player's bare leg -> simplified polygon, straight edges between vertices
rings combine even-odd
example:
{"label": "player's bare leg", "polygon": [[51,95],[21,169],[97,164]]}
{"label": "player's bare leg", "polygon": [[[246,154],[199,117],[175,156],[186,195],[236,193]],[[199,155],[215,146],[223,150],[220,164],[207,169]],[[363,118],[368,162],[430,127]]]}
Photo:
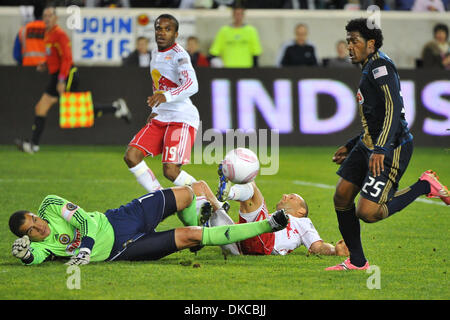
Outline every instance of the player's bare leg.
{"label": "player's bare leg", "polygon": [[56,104],[58,101],[58,97],[52,96],[46,93],[44,93],[38,102],[35,107],[35,115],[38,116],[46,117],[48,113],[52,106]]}
{"label": "player's bare leg", "polygon": [[172,187],[171,189],[173,192],[175,197],[177,209],[177,211],[180,211],[190,206],[195,196],[194,192],[192,188],[188,186],[181,186],[179,187]]}
{"label": "player's bare leg", "polygon": [[162,188],[159,182],[152,171],[147,165],[144,159],[145,157],[144,153],[140,150],[132,146],[128,146],[124,158],[124,160],[128,167],[131,173],[135,176],[137,180],[148,192],[152,192],[158,190]]}
{"label": "player's bare leg", "polygon": [[222,208],[221,203],[219,202],[206,182],[201,180],[202,181],[197,181],[192,184],[192,187],[196,196],[204,196],[209,202],[212,206],[213,210],[215,211],[221,208]]}
{"label": "player's bare leg", "polygon": [[180,250],[197,246],[199,246],[201,241],[202,235],[202,228],[200,227],[186,227],[182,228],[176,228],[175,231],[175,241],[176,247]]}
{"label": "player's bare leg", "polygon": [[130,168],[134,167],[140,163],[144,158],[145,157],[141,150],[131,146],[128,146],[126,151],[125,153],[124,160],[128,167]]}
{"label": "player's bare leg", "polygon": [[335,192],[333,199],[335,208],[347,208],[353,205],[356,197],[360,190],[357,186],[350,182],[344,179],[340,178],[337,184]]}
{"label": "player's bare leg", "polygon": [[174,182],[176,178],[177,178],[181,171],[181,165],[177,164],[169,163],[163,163],[163,173],[166,178],[171,181]]}
{"label": "player's bare leg", "polygon": [[181,169],[182,164],[168,163],[163,163],[163,173],[166,178],[171,181],[176,185],[179,186],[186,185],[190,185],[197,180],[185,171]]}
{"label": "player's bare leg", "polygon": [[373,223],[379,221],[383,219],[383,214],[382,205],[379,204],[370,200],[361,197],[358,202],[356,212],[356,216],[360,219],[367,223]]}

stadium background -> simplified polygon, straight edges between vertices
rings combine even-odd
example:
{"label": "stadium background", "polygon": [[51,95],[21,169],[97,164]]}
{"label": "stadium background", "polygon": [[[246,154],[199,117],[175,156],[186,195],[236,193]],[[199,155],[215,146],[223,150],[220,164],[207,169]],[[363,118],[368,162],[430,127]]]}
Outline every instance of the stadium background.
{"label": "stadium background", "polygon": [[[382,270],[381,290],[368,290],[368,273],[329,274],[322,271],[325,267],[343,262],[341,257],[310,256],[303,247],[282,258],[275,256],[260,257],[246,256],[223,258],[217,248],[206,247],[196,256],[185,250],[155,262],[104,264],[92,264],[82,269],[81,290],[68,290],[68,275],[62,262],[48,263],[25,271],[10,253],[11,245],[15,238],[6,226],[10,213],[22,207],[36,209],[44,196],[50,193],[59,194],[89,210],[104,210],[121,205],[144,192],[128,171],[122,160],[126,143],[145,121],[148,111],[145,101],[151,90],[151,80],[147,69],[119,67],[120,43],[133,50],[137,34],[152,32],[152,18],[168,11],[180,19],[180,43],[190,34],[198,35],[205,53],[219,27],[231,21],[229,10],[127,9],[81,8],[81,15],[92,24],[89,32],[76,33],[69,30],[66,23],[69,16],[65,8],[58,8],[59,23],[72,37],[74,54],[81,76],[81,88],[92,90],[95,102],[125,97],[135,118],[131,125],[106,117],[97,119],[94,128],[78,129],[58,129],[58,108],[51,110],[39,153],[32,156],[18,152],[12,144],[14,138],[28,135],[33,117],[32,110],[47,82],[47,76],[29,68],[16,67],[12,58],[13,40],[22,22],[19,7],[0,7],[0,225],[0,266],[0,299],[147,299],[193,300],[202,299],[260,299],[269,304],[268,299],[294,299],[300,308],[302,300],[365,299],[450,299],[448,280],[449,243],[447,209],[439,199],[420,198],[403,213],[378,224],[361,224],[363,241],[371,263]],[[345,37],[344,25],[349,19],[372,14],[364,11],[320,10],[248,10],[245,19],[259,29],[264,52],[258,69],[197,69],[200,91],[192,98],[200,111],[203,130],[216,126],[220,128],[254,124],[257,129],[273,127],[289,132],[280,135],[280,168],[276,176],[259,176],[257,182],[272,209],[280,195],[294,190],[308,199],[312,219],[324,240],[335,243],[340,237],[332,201],[337,167],[329,160],[337,146],[361,131],[354,98],[361,71],[323,68],[274,68],[275,58],[282,43],[293,38],[293,25],[302,21],[310,26],[309,40],[315,44],[320,59],[335,55],[335,42]],[[382,12],[381,21],[385,39],[384,51],[391,56],[399,68],[408,116],[418,146],[402,182],[402,187],[411,185],[424,170],[434,168],[444,181],[449,181],[449,172],[450,78],[448,71],[415,69],[415,59],[419,58],[423,45],[432,38],[432,27],[439,22],[449,23],[449,13]],[[188,165],[187,170],[194,176],[205,180],[214,188],[217,182],[216,164]],[[124,23],[122,31],[105,34],[99,31],[103,16],[106,22]],[[160,158],[146,159],[160,181],[168,185],[160,169]],[[328,129],[328,133],[307,133],[313,129],[301,120],[301,115],[312,115],[316,130]],[[164,229],[182,226],[176,217],[170,217],[160,227]],[[150,16],[148,27],[138,27],[136,18],[142,14]],[[317,93],[317,101],[302,100],[301,93]],[[97,46],[94,53],[82,47],[92,39]],[[167,307],[164,312],[182,314],[185,303],[180,308]],[[328,84],[321,94],[313,84]],[[233,218],[237,219],[237,203],[232,203]],[[226,89],[225,94],[214,98],[218,88]],[[243,97],[241,87],[252,89]],[[350,111],[335,118],[338,110]],[[284,309],[291,310],[293,305],[289,302]]]}
{"label": "stadium background", "polygon": [[[280,145],[337,145],[358,133],[360,128],[354,96],[360,75],[358,69],[332,69],[323,67],[303,68],[275,68],[276,55],[283,44],[293,38],[293,28],[299,21],[309,26],[308,41],[315,45],[319,60],[335,56],[335,43],[345,37],[344,25],[349,19],[361,16],[379,18],[385,39],[382,50],[392,58],[399,69],[410,128],[416,138],[416,145],[445,147],[449,145],[450,127],[450,104],[447,98],[450,93],[449,71],[416,69],[416,61],[420,58],[423,45],[432,38],[432,28],[436,23],[448,21],[449,13],[422,13],[398,11],[302,10],[288,10],[248,9],[246,13],[246,21],[258,29],[263,49],[259,69],[244,69],[200,68],[197,73],[201,90],[192,98],[201,113],[202,129],[215,128],[223,131],[228,128],[260,129],[265,128],[280,129]],[[125,144],[144,122],[148,111],[145,105],[146,98],[151,92],[151,81],[147,68],[120,68],[121,57],[134,49],[135,38],[139,35],[148,36],[153,47],[153,19],[163,12],[173,13],[180,21],[179,43],[183,45],[188,36],[195,35],[200,39],[201,49],[206,53],[218,29],[231,21],[230,10],[184,10],[153,8],[80,8],[81,19],[75,20],[74,11],[64,7],[58,7],[59,23],[72,38],[74,62],[81,67],[81,89],[92,90],[94,101],[102,102],[121,97],[126,99],[134,117],[133,125],[116,124],[112,127],[107,119],[97,119],[94,127],[87,129],[58,129],[58,110],[50,111],[48,126],[42,140],[42,144]],[[14,66],[12,47],[16,33],[23,21],[19,7],[0,7],[0,85],[6,94],[0,95],[0,144],[10,144],[16,136],[27,135],[32,118],[32,108],[41,94],[46,82],[46,75],[38,73],[33,69]],[[304,94],[315,84],[299,85],[315,79],[330,80],[333,88],[322,92],[318,91],[302,100],[301,87]],[[258,92],[254,95],[239,96],[238,84],[243,83]],[[318,131],[308,130],[301,118],[311,113]],[[213,83],[227,81],[225,94],[213,89]],[[280,81],[286,80],[284,91],[274,87]],[[221,123],[215,120],[224,116],[230,120]],[[257,99],[261,92],[266,99]],[[288,94],[284,100],[278,97]]]}

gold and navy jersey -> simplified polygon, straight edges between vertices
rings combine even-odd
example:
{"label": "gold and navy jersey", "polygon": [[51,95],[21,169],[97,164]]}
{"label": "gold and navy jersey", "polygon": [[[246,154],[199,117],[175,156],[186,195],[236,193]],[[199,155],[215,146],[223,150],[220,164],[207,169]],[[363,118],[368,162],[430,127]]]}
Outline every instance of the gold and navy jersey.
{"label": "gold and navy jersey", "polygon": [[362,66],[362,76],[359,85],[357,96],[359,107],[359,112],[363,128],[361,139],[365,146],[377,153],[384,153],[387,149],[394,148],[412,139],[405,117],[405,112],[402,95],[401,96],[400,79],[397,70],[393,62],[387,55],[380,51],[377,51],[369,56]]}

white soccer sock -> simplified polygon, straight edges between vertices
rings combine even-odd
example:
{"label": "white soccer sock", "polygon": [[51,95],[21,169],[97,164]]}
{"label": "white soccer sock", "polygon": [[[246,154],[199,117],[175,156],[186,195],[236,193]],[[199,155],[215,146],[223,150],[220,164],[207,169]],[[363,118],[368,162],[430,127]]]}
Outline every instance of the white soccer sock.
{"label": "white soccer sock", "polygon": [[196,199],[196,208],[198,215],[200,212],[200,210],[203,204],[207,202],[208,202],[208,201],[205,196],[197,196]]}
{"label": "white soccer sock", "polygon": [[234,221],[232,219],[226,212],[223,208],[220,208],[212,213],[210,220],[210,226],[212,227],[216,226],[229,225],[233,225],[234,223]]}
{"label": "white soccer sock", "polygon": [[228,195],[227,199],[238,201],[246,201],[252,198],[254,194],[254,190],[252,184],[250,183],[246,183],[248,184],[236,184],[231,187]]}
{"label": "white soccer sock", "polygon": [[143,159],[139,164],[134,167],[128,169],[135,175],[135,176],[137,180],[148,192],[152,192],[156,190],[162,189],[162,187],[152,171],[147,165],[145,161]]}
{"label": "white soccer sock", "polygon": [[172,182],[177,186],[191,185],[194,182],[196,182],[196,179],[183,170],[181,170],[179,174],[175,180]]}

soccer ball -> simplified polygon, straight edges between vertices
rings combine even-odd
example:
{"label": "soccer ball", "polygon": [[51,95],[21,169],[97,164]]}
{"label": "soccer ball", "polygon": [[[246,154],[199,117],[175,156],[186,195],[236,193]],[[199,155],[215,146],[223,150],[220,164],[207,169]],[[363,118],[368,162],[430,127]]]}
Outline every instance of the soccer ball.
{"label": "soccer ball", "polygon": [[249,149],[245,148],[237,148],[227,153],[222,163],[222,171],[225,177],[234,183],[239,184],[245,184],[253,181],[258,174],[260,166],[259,161],[257,156],[254,152]]}

